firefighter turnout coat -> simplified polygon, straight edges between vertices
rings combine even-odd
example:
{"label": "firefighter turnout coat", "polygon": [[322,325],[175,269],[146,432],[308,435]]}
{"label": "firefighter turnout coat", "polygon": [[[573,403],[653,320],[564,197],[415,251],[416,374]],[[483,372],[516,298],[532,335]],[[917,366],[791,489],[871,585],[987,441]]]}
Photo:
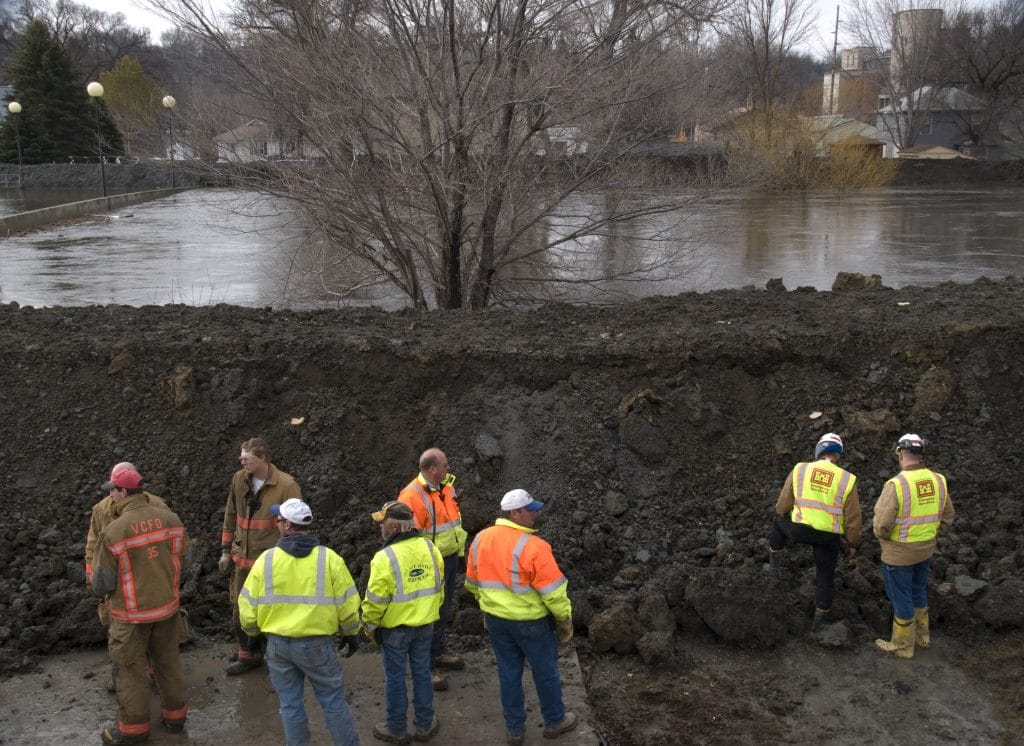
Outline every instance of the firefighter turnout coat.
{"label": "firefighter turnout coat", "polygon": [[478,601],[482,612],[504,619],[519,621],[537,620],[551,614],[557,622],[571,618],[571,605],[567,592],[567,580],[556,563],[550,544],[536,535],[535,529],[525,527],[505,518],[498,518],[494,525],[480,532],[470,547],[467,558],[466,587]]}
{"label": "firefighter turnout coat", "polygon": [[296,481],[289,475],[271,464],[265,482],[256,494],[253,489],[252,476],[244,469],[238,470],[233,476],[225,509],[221,538],[222,549],[229,549],[234,563],[239,567],[247,569],[252,567],[255,560],[261,553],[275,545],[279,537],[274,516],[270,512],[271,505],[280,504],[291,498],[301,498],[301,491]]}
{"label": "firefighter turnout coat", "polygon": [[[91,578],[94,552],[99,535],[116,517],[113,509],[114,503],[112,498],[108,494],[92,507],[85,549],[85,572],[87,580]],[[147,492],[142,492],[149,504],[160,509],[169,510],[168,506],[162,498]]]}
{"label": "firefighter turnout coat", "polygon": [[92,578],[93,593],[106,597],[106,605],[113,620],[133,624],[155,622],[174,615],[179,609],[181,572],[189,563],[188,540],[182,523],[174,512],[153,506],[143,492],[130,495],[121,502],[113,504],[114,520],[102,531],[96,545]]}

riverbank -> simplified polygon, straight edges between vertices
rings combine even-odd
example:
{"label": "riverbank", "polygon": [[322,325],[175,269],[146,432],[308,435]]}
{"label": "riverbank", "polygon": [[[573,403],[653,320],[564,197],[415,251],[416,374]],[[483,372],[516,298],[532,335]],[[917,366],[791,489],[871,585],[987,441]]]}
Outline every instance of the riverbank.
{"label": "riverbank", "polygon": [[[900,161],[892,186],[932,186],[948,188],[961,185],[1002,184],[1024,184],[1024,161],[987,161],[956,159],[952,160],[916,160]],[[101,176],[98,163],[25,165],[23,169],[23,187],[34,189],[91,189],[101,187]],[[134,191],[163,188],[170,185],[170,161],[151,161],[144,163],[109,163],[105,169],[108,188],[113,191]],[[232,182],[232,167],[222,164],[176,162],[174,166],[175,182],[177,187],[216,185],[223,186]],[[663,167],[656,170],[663,186],[671,184],[673,170],[682,173],[688,169],[702,171],[706,168],[702,161],[663,159]],[[19,172],[16,164],[0,164],[0,175],[15,175]]]}
{"label": "riverbank", "polygon": [[[343,554],[362,589],[378,538],[368,515],[414,475],[416,455],[431,444],[445,448],[457,476],[466,528],[474,533],[495,519],[497,501],[506,489],[522,486],[546,503],[541,526],[569,579],[580,654],[599,731],[610,744],[673,743],[672,734],[694,731],[701,743],[756,743],[758,733],[778,733],[789,742],[859,743],[861,737],[819,718],[824,702],[810,693],[864,681],[925,688],[920,676],[937,677],[990,703],[984,731],[1010,743],[1024,724],[1019,688],[1024,654],[1018,640],[1024,617],[1024,504],[1016,484],[1020,459],[1013,448],[1024,408],[1024,279],[933,287],[830,292],[743,290],[681,295],[602,309],[552,305],[533,311],[393,313],[362,309],[304,312],[217,307],[0,308],[0,365],[8,372],[0,398],[0,456],[14,482],[0,536],[0,667],[7,673],[32,668],[39,656],[102,645],[103,634],[85,590],[81,560],[89,511],[112,462],[132,460],[182,517],[196,547],[184,596],[198,634],[228,644],[227,583],[216,570],[221,511],[241,440],[259,434],[270,440],[275,462],[297,477],[317,516],[321,539]],[[959,519],[940,539],[931,588],[934,647],[909,663],[882,658],[871,642],[889,631],[890,612],[879,575],[879,545],[869,536],[857,558],[840,568],[833,622],[826,635],[810,636],[812,559],[803,549],[789,552],[783,579],[767,583],[761,571],[772,505],[787,472],[830,429],[848,442],[844,462],[856,474],[866,520],[885,481],[893,474],[892,443],[901,432],[918,432],[931,441],[927,461],[948,477]],[[954,702],[908,708],[909,699],[871,697],[843,705],[850,721],[933,718],[940,705],[952,741],[975,741],[971,721],[956,714]],[[469,596],[459,594],[454,644],[469,648],[482,643],[479,616]],[[782,661],[796,657],[783,685],[776,682]],[[808,644],[829,650],[800,658]]]}

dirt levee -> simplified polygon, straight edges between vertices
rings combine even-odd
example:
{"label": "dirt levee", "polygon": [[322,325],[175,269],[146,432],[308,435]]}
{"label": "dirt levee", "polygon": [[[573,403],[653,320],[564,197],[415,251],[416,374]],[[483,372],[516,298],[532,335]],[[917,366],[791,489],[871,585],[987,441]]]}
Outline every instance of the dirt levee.
{"label": "dirt levee", "polygon": [[[1010,279],[897,291],[883,288],[825,293],[771,289],[692,294],[603,309],[551,306],[532,311],[402,313],[350,310],[299,313],[226,307],[0,308],[0,463],[8,480],[0,538],[0,668],[23,669],[42,654],[103,643],[93,600],[86,595],[82,557],[89,511],[112,463],[130,459],[183,519],[196,547],[184,596],[197,634],[227,642],[227,583],[216,571],[223,504],[242,440],[259,434],[271,443],[273,461],[297,478],[316,515],[321,539],[343,554],[362,589],[379,538],[368,515],[415,475],[417,455],[429,445],[443,447],[457,476],[466,527],[473,533],[493,520],[502,493],[521,486],[546,503],[541,525],[570,581],[582,658],[625,655],[629,664],[686,672],[695,664],[685,651],[695,639],[733,652],[793,645],[808,629],[812,594],[809,555],[790,551],[783,580],[769,582],[762,573],[771,508],[786,474],[825,431],[839,432],[847,443],[843,464],[856,474],[868,528],[875,498],[896,468],[892,444],[905,431],[928,438],[927,463],[948,476],[958,521],[940,540],[930,591],[935,633],[980,642],[1024,625],[1024,541],[1019,446],[1024,412],[1024,282]],[[878,571],[878,545],[868,533],[862,553],[840,567],[831,643],[842,651],[886,633],[890,615]],[[479,619],[464,595],[454,630],[457,644],[478,645]],[[628,721],[595,678],[592,693],[611,724]],[[633,742],[624,730],[611,741]]]}

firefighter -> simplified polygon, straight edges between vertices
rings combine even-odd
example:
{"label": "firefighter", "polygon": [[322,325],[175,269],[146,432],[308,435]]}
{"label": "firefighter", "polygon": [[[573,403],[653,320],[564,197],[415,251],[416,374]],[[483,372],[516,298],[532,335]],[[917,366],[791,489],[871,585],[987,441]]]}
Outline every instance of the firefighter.
{"label": "firefighter", "polygon": [[238,645],[235,659],[227,668],[227,675],[238,675],[262,665],[264,641],[263,636],[249,637],[240,627],[238,613],[238,595],[255,560],[264,551],[274,546],[278,538],[276,520],[270,508],[292,498],[301,498],[300,488],[294,479],[271,463],[269,447],[262,438],[252,438],[242,443],[239,461],[242,467],[233,475],[225,508],[221,542],[222,552],[218,565],[222,573],[231,575],[229,596],[232,607],[232,626]]}
{"label": "firefighter", "polygon": [[944,476],[925,467],[923,457],[926,441],[916,434],[909,433],[902,436],[897,443],[895,452],[901,472],[886,482],[874,508],[873,531],[881,545],[882,574],[886,593],[893,606],[892,640],[877,639],[876,646],[905,660],[913,657],[915,645],[926,648],[930,645],[927,590],[931,561],[939,528],[948,529],[953,521],[955,513]]}
{"label": "firefighter", "polygon": [[556,563],[550,545],[538,536],[533,526],[544,503],[535,500],[523,489],[514,489],[504,495],[501,501],[502,517],[477,535],[468,553],[466,587],[479,603],[497,662],[502,706],[509,744],[516,746],[524,742],[526,717],[522,679],[525,659],[530,664],[544,722],[543,738],[554,738],[577,727],[577,716],[564,708],[561,683],[557,662],[557,644],[571,641],[573,634],[570,599],[567,594],[567,580]]}
{"label": "firefighter", "polygon": [[279,699],[279,707],[288,746],[308,746],[310,739],[308,720],[303,703],[304,680],[308,678],[323,711],[328,731],[335,746],[358,746],[359,740],[350,708],[344,696],[344,675],[331,637],[340,630],[343,637],[342,650],[345,658],[355,653],[359,645],[359,597],[351,575],[343,559],[331,549],[320,544],[316,535],[309,533],[314,517],[306,502],[293,498],[270,508],[280,536],[276,546],[262,553],[256,560],[239,595],[238,604],[241,624],[247,635],[265,634],[267,639],[266,660],[271,680]]}
{"label": "firefighter", "polygon": [[425,451],[419,458],[419,475],[399,493],[398,500],[412,508],[417,529],[436,544],[444,559],[444,596],[438,621],[434,624],[430,655],[432,685],[437,692],[448,688],[447,681],[437,668],[460,670],[465,666],[463,657],[447,651],[447,625],[452,612],[452,605],[456,592],[457,578],[465,553],[466,533],[462,526],[461,515],[454,486],[455,476],[448,472],[449,464],[445,454],[435,447]]}
{"label": "firefighter", "polygon": [[408,743],[406,667],[411,671],[415,731],[413,738],[417,741],[428,741],[438,731],[439,723],[435,715],[430,660],[433,625],[437,621],[445,590],[443,579],[444,562],[440,550],[417,530],[412,510],[403,503],[392,500],[370,516],[379,524],[384,547],[372,557],[366,594],[362,604],[362,617],[366,636],[383,650],[387,720],[374,725],[374,736],[380,740],[397,743]]}
{"label": "firefighter", "polygon": [[[84,561],[87,592],[92,593],[91,579],[93,558],[98,537],[102,532],[115,518],[113,510],[114,503],[112,495],[115,475],[127,471],[138,473],[137,467],[128,462],[121,462],[112,467],[108,480],[101,488],[108,494],[92,507],[85,549]],[[143,491],[148,502],[155,507],[168,510],[166,502],[160,497]],[[101,600],[98,605],[98,616],[104,627],[109,626],[109,613],[105,607],[105,603]],[[116,691],[117,665],[112,663],[111,679],[106,689],[112,693]],[[181,622],[183,630],[187,630],[187,622],[182,618]],[[142,484],[141,474],[138,482]],[[187,631],[184,632],[187,640]]]}
{"label": "firefighter", "polygon": [[[769,574],[776,576],[781,572],[781,553],[787,541],[812,545],[815,566],[815,608],[811,630],[818,631],[827,620],[833,598],[837,562],[842,551],[849,560],[854,556],[862,540],[862,520],[855,476],[836,465],[845,448],[841,437],[834,433],[825,433],[817,442],[814,453],[815,461],[798,463],[787,476],[775,506],[775,516],[769,536]],[[841,544],[845,537],[845,549]]]}
{"label": "firefighter", "polygon": [[114,518],[97,539],[93,557],[92,592],[103,598],[110,617],[108,628],[108,647],[112,660],[117,666],[118,720],[101,732],[103,742],[109,744],[140,743],[150,736],[150,687],[147,672],[147,655],[159,688],[162,723],[169,732],[176,733],[183,731],[188,711],[185,695],[184,673],[179,650],[179,612],[181,572],[189,563],[188,539],[181,521],[173,512],[152,505],[141,488],[142,477],[133,469],[122,469],[112,476],[110,493]]}

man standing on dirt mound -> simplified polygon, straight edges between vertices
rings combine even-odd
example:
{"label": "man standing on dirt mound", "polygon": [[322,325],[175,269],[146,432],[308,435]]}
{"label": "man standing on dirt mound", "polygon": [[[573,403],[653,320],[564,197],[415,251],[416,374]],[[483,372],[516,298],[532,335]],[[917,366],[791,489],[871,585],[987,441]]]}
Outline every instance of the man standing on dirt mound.
{"label": "man standing on dirt mound", "polygon": [[501,505],[502,517],[477,535],[467,557],[466,587],[478,601],[497,661],[502,708],[506,726],[508,745],[518,746],[524,743],[526,718],[522,680],[525,660],[530,664],[544,722],[543,738],[553,739],[577,727],[577,716],[564,708],[558,662],[557,643],[568,643],[573,637],[571,602],[567,594],[567,580],[557,565],[550,545],[538,536],[533,526],[542,503],[533,499],[525,490],[515,489],[502,496]]}
{"label": "man standing on dirt mound", "polygon": [[[138,474],[137,468],[129,462],[120,462],[112,468],[108,480],[102,487],[108,494],[92,507],[86,542],[84,562],[87,591],[91,594],[93,590],[91,580],[93,559],[98,538],[104,529],[115,520],[113,494],[115,487],[115,478],[129,472]],[[169,510],[165,501],[158,496],[142,492],[149,504],[160,509]],[[103,626],[108,626],[110,617],[104,600],[100,600],[98,610],[99,617]],[[111,681],[107,688],[111,692],[116,692],[117,664],[113,663]],[[143,480],[139,476],[139,484]]]}
{"label": "man standing on dirt mound", "polygon": [[101,533],[95,545],[92,584],[94,594],[105,598],[110,617],[108,629],[108,650],[117,667],[118,721],[101,732],[105,744],[141,743],[150,736],[150,688],[147,672],[147,655],[151,661],[161,700],[161,721],[169,732],[178,733],[183,730],[188,711],[186,702],[184,674],[179,648],[179,609],[181,572],[189,563],[188,539],[181,521],[173,512],[153,506],[141,489],[142,477],[133,469],[122,469],[113,476],[111,489],[113,520]]}
{"label": "man standing on dirt mound", "polygon": [[238,675],[261,665],[263,660],[264,637],[260,636],[250,638],[240,627],[238,612],[238,595],[257,557],[264,551],[274,546],[279,536],[275,516],[271,511],[272,507],[292,498],[301,499],[300,488],[294,479],[271,463],[269,447],[262,438],[252,438],[242,443],[239,460],[241,467],[232,478],[225,510],[221,539],[222,553],[217,566],[223,574],[231,574],[229,596],[232,607],[232,626],[238,645],[237,657],[227,668],[227,675]]}
{"label": "man standing on dirt mound", "polygon": [[834,433],[826,433],[817,442],[814,453],[815,461],[798,463],[787,476],[775,506],[775,515],[769,537],[769,563],[765,570],[775,577],[781,573],[781,553],[788,541],[812,545],[816,572],[815,581],[815,607],[812,630],[818,631],[827,620],[834,595],[835,576],[843,536],[846,541],[845,556],[852,559],[861,542],[862,521],[855,476],[836,465],[844,449],[842,438]]}
{"label": "man standing on dirt mound", "polygon": [[438,621],[434,623],[431,647],[431,676],[433,688],[438,692],[448,689],[447,681],[437,668],[460,670],[464,668],[463,657],[446,651],[448,621],[451,614],[461,560],[464,556],[467,535],[462,526],[461,515],[454,487],[455,476],[448,472],[449,464],[445,454],[436,447],[425,451],[419,458],[419,475],[399,493],[398,500],[412,509],[417,528],[438,547],[444,559],[444,596]]}
{"label": "man standing on dirt mound", "polygon": [[925,468],[923,461],[925,442],[919,435],[907,433],[899,439],[895,449],[901,473],[886,482],[874,508],[873,531],[881,545],[882,574],[886,593],[893,606],[892,640],[877,639],[876,646],[905,660],[913,657],[915,644],[926,649],[930,644],[927,591],[927,583],[939,528],[949,528],[954,518],[954,509],[944,476]]}

